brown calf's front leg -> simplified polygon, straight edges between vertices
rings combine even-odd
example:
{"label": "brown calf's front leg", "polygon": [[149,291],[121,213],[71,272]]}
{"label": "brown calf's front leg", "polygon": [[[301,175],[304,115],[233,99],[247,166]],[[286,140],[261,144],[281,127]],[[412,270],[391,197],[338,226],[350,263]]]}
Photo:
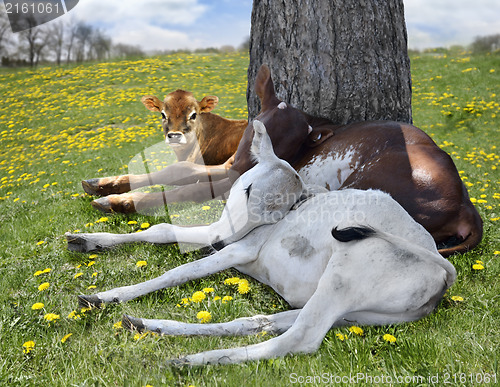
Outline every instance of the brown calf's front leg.
{"label": "brown calf's front leg", "polygon": [[134,189],[158,184],[163,185],[185,185],[200,182],[216,181],[224,178],[228,176],[228,171],[232,163],[234,156],[223,164],[214,166],[207,166],[185,161],[176,163],[168,166],[159,171],[146,174],[136,175],[126,175],[91,179],[82,181],[82,187],[89,195],[104,196],[126,193]]}
{"label": "brown calf's front leg", "polygon": [[221,180],[213,182],[202,182],[179,187],[169,191],[150,193],[135,192],[118,195],[111,195],[94,200],[91,204],[95,208],[106,213],[114,212],[123,213],[132,213],[139,212],[153,208],[157,208],[172,203],[185,202],[189,201],[196,202],[202,202],[213,199],[222,195],[229,191],[232,184],[228,177]]}

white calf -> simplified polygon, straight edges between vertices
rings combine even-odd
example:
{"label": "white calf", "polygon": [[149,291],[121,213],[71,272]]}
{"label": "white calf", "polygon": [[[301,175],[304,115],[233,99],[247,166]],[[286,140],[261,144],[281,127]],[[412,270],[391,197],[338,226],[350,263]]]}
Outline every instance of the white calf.
{"label": "white calf", "polygon": [[163,288],[171,287],[233,267],[270,286],[296,309],[268,316],[256,316],[219,324],[186,324],[168,320],[153,320],[123,316],[125,327],[171,335],[244,335],[264,331],[280,335],[267,341],[245,347],[209,351],[187,356],[180,361],[187,364],[232,363],[282,356],[291,353],[310,353],[316,351],[330,328],[346,324],[375,325],[399,323],[422,318],[433,310],[456,277],[455,268],[438,253],[432,236],[410,217],[403,208],[388,195],[379,191],[345,190],[319,193],[305,186],[295,171],[287,163],[274,156],[271,143],[263,125],[256,121],[252,151],[260,163],[243,175],[231,191],[226,208],[220,220],[210,226],[186,228],[165,224],[156,226],[145,232],[130,235],[94,234],[67,235],[70,249],[83,250],[133,241],[143,241],[156,243],[189,242],[205,245],[214,244],[221,249],[208,257],[177,267],[154,279],[135,285],[122,287],[78,298],[83,306],[126,301]]}

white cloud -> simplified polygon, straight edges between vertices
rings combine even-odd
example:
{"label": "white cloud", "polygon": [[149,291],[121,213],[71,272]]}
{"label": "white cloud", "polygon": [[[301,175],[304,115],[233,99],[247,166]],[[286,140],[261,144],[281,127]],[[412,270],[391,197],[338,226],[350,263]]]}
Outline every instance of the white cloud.
{"label": "white cloud", "polygon": [[78,4],[71,12],[77,18],[92,23],[100,23],[108,25],[122,24],[126,26],[132,23],[141,21],[150,24],[166,26],[167,25],[187,26],[192,25],[205,13],[208,7],[198,3],[198,0],[81,0]]}
{"label": "white cloud", "polygon": [[162,50],[191,49],[200,47],[201,41],[194,39],[188,34],[180,31],[167,29],[142,23],[134,22],[126,25],[116,25],[108,31],[109,35],[113,37],[113,42],[139,46],[144,51]]}
{"label": "white cloud", "polygon": [[473,1],[467,0],[404,0],[405,14],[409,39],[409,47],[414,48],[420,48],[443,46],[449,46],[455,44],[469,44],[477,36],[489,35],[500,32],[500,26],[498,21],[500,17],[500,2],[496,0],[477,0]]}

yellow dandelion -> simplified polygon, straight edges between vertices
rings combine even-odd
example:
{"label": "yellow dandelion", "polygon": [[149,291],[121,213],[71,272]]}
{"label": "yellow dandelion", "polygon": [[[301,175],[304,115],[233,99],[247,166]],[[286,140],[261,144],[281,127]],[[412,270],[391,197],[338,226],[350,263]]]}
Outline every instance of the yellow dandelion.
{"label": "yellow dandelion", "polygon": [[485,267],[481,264],[477,264],[477,263],[473,265],[472,264],[472,268],[475,270],[483,270],[484,268]]}
{"label": "yellow dandelion", "polygon": [[114,324],[113,325],[113,329],[121,329],[122,327],[122,321],[119,321]]}
{"label": "yellow dandelion", "polygon": [[29,354],[34,348],[35,346],[35,342],[33,341],[28,341],[23,344],[23,351],[25,354]]}
{"label": "yellow dandelion", "polygon": [[207,205],[205,206],[204,207],[203,205],[202,210],[206,210],[205,211],[210,209],[211,207]]}
{"label": "yellow dandelion", "polygon": [[232,277],[227,279],[224,281],[224,284],[230,285],[234,285],[238,283],[240,280],[240,278],[236,277]]}
{"label": "yellow dandelion", "polygon": [[81,316],[77,314],[78,313],[74,310],[75,311],[70,312],[67,317],[67,318],[76,320],[81,318]]}
{"label": "yellow dandelion", "polygon": [[145,223],[141,223],[141,226],[140,224],[141,229],[146,229],[150,227],[150,224],[146,222]]}
{"label": "yellow dandelion", "polygon": [[208,288],[203,288],[202,290],[203,292],[208,294],[209,293],[210,293],[214,292],[214,288],[210,287],[206,287]]}
{"label": "yellow dandelion", "polygon": [[220,296],[216,296],[212,299],[215,301],[217,301],[221,299],[221,297]]}
{"label": "yellow dandelion", "polygon": [[44,241],[41,241],[37,242],[37,245],[41,245],[47,243]]}
{"label": "yellow dandelion", "polygon": [[340,333],[336,333],[336,336],[340,341],[344,341],[345,340],[345,336],[344,335]]}
{"label": "yellow dandelion", "polygon": [[43,291],[47,289],[48,287],[49,289],[50,284],[48,282],[44,282],[46,283],[43,283],[38,286],[38,290],[41,291]]}
{"label": "yellow dandelion", "polygon": [[464,301],[464,298],[460,296],[452,296],[451,299],[456,302],[460,302]]}
{"label": "yellow dandelion", "polygon": [[238,282],[238,292],[241,294],[245,294],[249,292],[250,291],[250,287],[248,281],[245,279],[243,279]]}
{"label": "yellow dandelion", "polygon": [[48,321],[48,322],[52,322],[56,321],[60,319],[60,316],[56,314],[53,313],[49,313],[44,315],[44,319]]}
{"label": "yellow dandelion", "polygon": [[90,256],[89,254],[89,259],[94,259],[98,257],[98,255],[96,254],[91,254]]}
{"label": "yellow dandelion", "polygon": [[127,224],[130,225],[136,225],[138,222],[134,220],[130,221],[129,220]]}
{"label": "yellow dandelion", "polygon": [[396,338],[392,335],[388,334],[386,334],[383,336],[383,340],[390,343],[394,343],[396,342]]}
{"label": "yellow dandelion", "polygon": [[49,273],[51,270],[51,268],[47,268],[43,270],[42,273],[42,274]]}
{"label": "yellow dandelion", "polygon": [[139,260],[136,264],[136,267],[143,267],[147,266],[147,262],[143,260],[140,261]]}
{"label": "yellow dandelion", "polygon": [[95,261],[91,261],[86,265],[89,267],[93,266],[95,263]]}
{"label": "yellow dandelion", "polygon": [[40,271],[37,271],[32,275],[37,276],[38,276],[44,273],[42,272],[44,271],[38,270]]}
{"label": "yellow dandelion", "polygon": [[70,333],[66,335],[61,339],[61,343],[65,343],[69,338],[70,337],[72,336],[72,333]]}
{"label": "yellow dandelion", "polygon": [[193,302],[198,303],[202,301],[206,298],[206,294],[204,292],[200,291],[196,291],[192,296],[191,298]]}
{"label": "yellow dandelion", "polygon": [[74,276],[74,280],[75,279],[83,275],[83,272],[78,272],[80,273],[76,273]]}
{"label": "yellow dandelion", "polygon": [[227,303],[229,301],[233,300],[233,297],[229,296],[224,296],[222,299],[222,303]]}
{"label": "yellow dandelion", "polygon": [[39,302],[34,304],[33,304],[31,308],[33,310],[38,310],[43,308],[44,306],[44,304]]}
{"label": "yellow dandelion", "polygon": [[197,313],[197,319],[200,320],[201,323],[206,323],[210,321],[211,321],[212,317],[210,313],[211,312],[205,311],[201,311]]}
{"label": "yellow dandelion", "polygon": [[362,334],[364,333],[362,328],[355,326],[351,326],[349,329],[350,332],[356,334],[360,336],[364,335]]}

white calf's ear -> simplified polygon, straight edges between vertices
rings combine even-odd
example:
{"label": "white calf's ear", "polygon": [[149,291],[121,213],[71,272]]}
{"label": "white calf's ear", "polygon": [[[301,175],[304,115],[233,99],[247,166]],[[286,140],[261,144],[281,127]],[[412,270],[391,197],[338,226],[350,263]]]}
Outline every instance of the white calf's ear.
{"label": "white calf's ear", "polygon": [[276,157],[273,150],[272,143],[266,129],[264,125],[261,121],[255,120],[253,122],[254,131],[254,135],[251,148],[251,152],[257,160],[259,162],[272,159]]}

